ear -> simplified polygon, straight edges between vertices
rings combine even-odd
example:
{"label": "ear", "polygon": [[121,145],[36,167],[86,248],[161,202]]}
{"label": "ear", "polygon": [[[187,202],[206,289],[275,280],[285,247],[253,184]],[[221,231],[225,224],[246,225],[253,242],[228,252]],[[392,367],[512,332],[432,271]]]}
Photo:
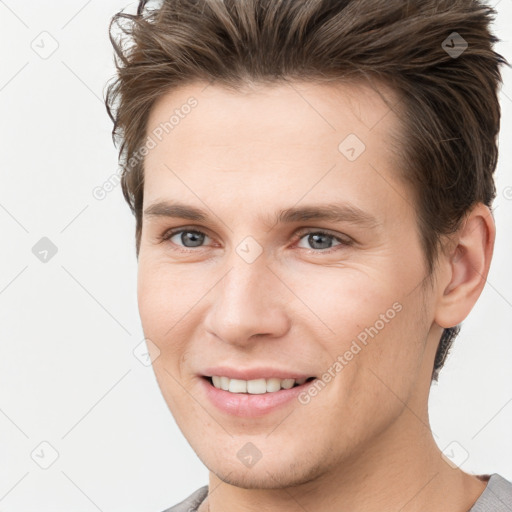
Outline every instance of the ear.
{"label": "ear", "polygon": [[493,216],[489,208],[482,203],[478,203],[467,216],[460,229],[453,235],[451,249],[446,253],[441,253],[439,263],[440,270],[439,289],[439,295],[436,306],[435,323],[444,328],[454,327],[463,321],[470,312],[483,290],[488,274],[493,253],[496,229]]}

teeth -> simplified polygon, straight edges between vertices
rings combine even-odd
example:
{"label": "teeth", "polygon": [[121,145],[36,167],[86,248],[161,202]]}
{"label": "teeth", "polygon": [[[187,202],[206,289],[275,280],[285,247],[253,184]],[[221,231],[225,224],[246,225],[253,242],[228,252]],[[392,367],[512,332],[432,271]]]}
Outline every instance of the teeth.
{"label": "teeth", "polygon": [[295,382],[295,380],[293,379],[283,379],[281,383],[281,387],[285,389],[289,389],[292,388]]}
{"label": "teeth", "polygon": [[259,379],[247,381],[247,392],[251,394],[262,394],[267,392],[266,385],[266,380],[262,378],[263,379]]}
{"label": "teeth", "polygon": [[281,379],[275,378],[270,378],[266,380],[266,391],[268,392],[272,392],[279,391],[281,388]]}
{"label": "teeth", "polygon": [[225,377],[220,377],[220,388],[223,390],[229,390],[229,378]]}
{"label": "teeth", "polygon": [[266,379],[262,378],[248,381],[239,379],[229,379],[228,377],[220,376],[211,376],[214,387],[234,393],[265,394],[263,393],[275,392],[281,389],[291,389],[295,384],[300,385],[305,383],[307,379],[306,378],[296,379],[288,379],[270,378]]}
{"label": "teeth", "polygon": [[235,379],[230,379],[229,384],[229,391],[233,393],[246,393],[247,391],[247,381]]}

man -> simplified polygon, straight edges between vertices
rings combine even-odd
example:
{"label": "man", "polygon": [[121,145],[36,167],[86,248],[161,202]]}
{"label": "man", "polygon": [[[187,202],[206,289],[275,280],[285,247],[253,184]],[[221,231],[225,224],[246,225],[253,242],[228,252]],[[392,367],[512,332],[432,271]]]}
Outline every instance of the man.
{"label": "man", "polygon": [[512,509],[511,484],[499,475],[466,474],[440,451],[428,421],[428,393],[460,325],[477,301],[489,272],[495,236],[492,206],[500,113],[497,95],[503,58],[493,51],[489,27],[494,11],[476,0],[345,0],[167,0],[151,11],[141,1],[136,16],[120,12],[112,22],[121,22],[131,45],[114,41],[119,77],[109,86],[106,102],[120,146],[123,194],[135,215],[139,311],[160,389],[182,433],[209,470],[209,483],[169,511],[253,511],[503,511]]}

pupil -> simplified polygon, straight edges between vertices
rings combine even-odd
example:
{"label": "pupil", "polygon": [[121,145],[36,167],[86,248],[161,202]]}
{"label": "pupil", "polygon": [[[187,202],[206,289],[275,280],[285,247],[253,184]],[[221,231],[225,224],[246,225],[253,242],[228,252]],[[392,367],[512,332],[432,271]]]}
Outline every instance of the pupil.
{"label": "pupil", "polygon": [[[324,244],[325,246],[325,242],[328,245],[328,237],[324,236],[326,235],[318,234],[313,234],[309,237],[313,239],[313,242],[310,242],[314,248],[316,243],[320,243],[321,246],[321,242],[318,242],[317,239],[320,239],[325,238],[326,242],[325,241]],[[318,248],[324,248],[322,249],[329,248],[327,245],[327,247],[315,247]]]}
{"label": "pupil", "polygon": [[[201,236],[203,236],[199,233],[191,231],[182,234],[182,242],[183,242],[185,246],[187,241],[191,242],[196,244],[191,247],[195,247],[200,245],[202,241]],[[188,236],[188,241],[187,239]]]}

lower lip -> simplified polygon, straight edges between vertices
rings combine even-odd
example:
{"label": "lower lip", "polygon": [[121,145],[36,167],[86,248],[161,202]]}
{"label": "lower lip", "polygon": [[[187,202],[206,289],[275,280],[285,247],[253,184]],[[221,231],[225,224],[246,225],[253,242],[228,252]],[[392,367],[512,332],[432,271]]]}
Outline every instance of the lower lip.
{"label": "lower lip", "polygon": [[316,379],[295,387],[288,389],[283,389],[279,391],[261,394],[233,393],[215,387],[205,378],[201,378],[201,384],[207,397],[216,407],[224,412],[233,416],[253,418],[262,416],[276,410],[293,401],[302,392],[306,390],[308,386],[315,382]]}

